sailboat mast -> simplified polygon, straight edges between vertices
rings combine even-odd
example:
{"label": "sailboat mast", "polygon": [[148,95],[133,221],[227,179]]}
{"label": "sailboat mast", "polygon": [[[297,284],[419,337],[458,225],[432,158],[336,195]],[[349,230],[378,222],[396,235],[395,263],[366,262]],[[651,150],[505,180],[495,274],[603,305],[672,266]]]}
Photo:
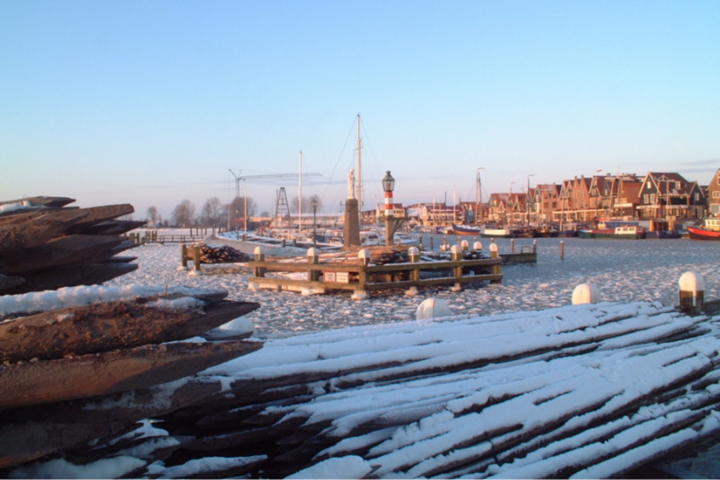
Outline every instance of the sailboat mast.
{"label": "sailboat mast", "polygon": [[302,150],[299,153],[299,187],[298,210],[298,223],[299,227],[298,232],[302,232]]}
{"label": "sailboat mast", "polygon": [[358,113],[357,118],[357,195],[356,195],[360,212],[362,211],[362,184],[361,161],[361,148],[360,125],[360,116]]}

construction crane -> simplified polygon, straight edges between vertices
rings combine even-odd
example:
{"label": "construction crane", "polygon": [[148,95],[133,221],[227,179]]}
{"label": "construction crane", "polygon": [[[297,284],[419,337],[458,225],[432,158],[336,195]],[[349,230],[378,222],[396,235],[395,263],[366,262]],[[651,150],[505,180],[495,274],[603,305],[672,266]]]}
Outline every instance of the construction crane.
{"label": "construction crane", "polygon": [[[269,178],[299,178],[301,174],[296,173],[284,174],[272,174],[260,175],[240,176],[241,169],[237,175],[230,169],[229,170],[234,177],[236,181],[236,198],[240,196],[240,182],[244,180],[249,180]],[[321,176],[323,174],[318,173],[303,173],[302,177]]]}
{"label": "construction crane", "polygon": [[[301,168],[300,173],[276,174],[241,176],[242,169],[241,171],[240,169],[237,175],[230,169],[229,170],[236,180],[236,198],[240,198],[240,182],[244,180],[249,180],[271,178],[298,178],[314,176],[323,176],[319,173],[302,173],[302,167]],[[245,196],[245,224],[247,224],[247,193]],[[230,217],[228,214],[228,231],[230,228]],[[302,195],[302,191],[300,189],[300,196]],[[302,159],[300,164],[302,165]]]}

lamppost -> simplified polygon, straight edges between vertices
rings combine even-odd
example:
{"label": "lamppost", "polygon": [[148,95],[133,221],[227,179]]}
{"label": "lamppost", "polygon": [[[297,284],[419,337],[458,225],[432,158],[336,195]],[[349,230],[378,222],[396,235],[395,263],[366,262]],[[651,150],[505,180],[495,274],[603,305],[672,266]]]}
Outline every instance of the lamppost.
{"label": "lamppost", "polygon": [[387,171],[385,176],[382,181],[383,189],[385,193],[385,226],[386,246],[391,246],[393,243],[393,215],[393,209],[392,202],[395,180],[392,176],[390,171]]}
{"label": "lamppost", "polygon": [[316,214],[318,203],[317,198],[313,195],[311,202],[311,203],[313,210],[313,244],[315,247],[317,243],[316,240]]}

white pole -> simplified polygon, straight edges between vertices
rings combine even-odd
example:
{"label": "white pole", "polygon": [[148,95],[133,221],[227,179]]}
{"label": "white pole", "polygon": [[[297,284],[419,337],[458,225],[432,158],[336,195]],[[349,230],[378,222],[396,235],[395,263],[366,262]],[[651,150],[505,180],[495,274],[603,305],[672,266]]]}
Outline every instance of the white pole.
{"label": "white pole", "polygon": [[[360,125],[360,113],[357,116],[357,194],[357,198],[358,202],[359,212],[362,212],[362,181],[361,158],[361,148]],[[362,214],[359,215],[360,220],[360,224],[362,224]]]}
{"label": "white pole", "polygon": [[298,215],[299,233],[303,232],[302,231],[302,150],[299,153],[299,188],[298,211]]}

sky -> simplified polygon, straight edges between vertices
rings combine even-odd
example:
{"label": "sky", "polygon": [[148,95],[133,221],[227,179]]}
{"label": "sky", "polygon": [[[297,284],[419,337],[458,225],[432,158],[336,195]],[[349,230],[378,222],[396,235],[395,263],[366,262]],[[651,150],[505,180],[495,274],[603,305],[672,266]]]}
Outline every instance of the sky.
{"label": "sky", "polygon": [[[347,171],[356,165],[356,120],[361,118],[363,200],[366,209],[383,200],[380,180],[389,169],[396,180],[395,201],[402,203],[475,200],[476,180],[480,174],[484,201],[493,192],[523,191],[529,186],[600,173],[680,172],[689,180],[707,184],[720,166],[720,3],[715,0],[665,1],[404,1],[128,1],[0,1],[0,201],[39,195],[72,197],[83,207],[121,203],[133,203],[137,218],[145,218],[148,206],[156,206],[165,219],[184,198],[194,203],[198,212],[211,196],[230,203],[236,192],[235,176],[298,174],[302,150],[302,172],[320,174],[302,180],[303,196],[320,195],[325,213],[339,212],[347,193]],[[239,188],[258,203],[258,213],[274,211],[278,190],[284,187],[290,200],[298,195],[298,178],[247,178]]]}

